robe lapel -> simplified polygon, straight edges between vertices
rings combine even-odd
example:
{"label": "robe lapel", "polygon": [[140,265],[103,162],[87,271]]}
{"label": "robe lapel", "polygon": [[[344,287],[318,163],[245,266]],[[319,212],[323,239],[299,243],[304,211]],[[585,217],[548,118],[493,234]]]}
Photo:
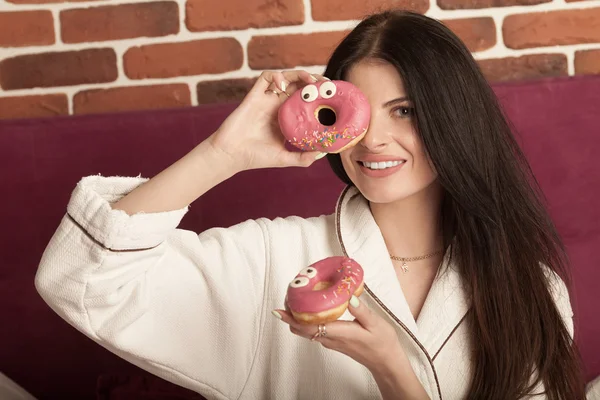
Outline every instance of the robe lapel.
{"label": "robe lapel", "polygon": [[449,265],[434,281],[417,320],[415,321],[403,293],[387,250],[382,234],[373,217],[367,201],[355,187],[347,187],[341,195],[336,208],[336,222],[338,238],[344,252],[363,266],[365,282],[373,296],[375,301],[379,300],[410,332],[423,346],[429,355],[433,359],[464,318],[470,306],[459,274],[454,265]]}
{"label": "robe lapel", "polygon": [[336,209],[336,222],[338,238],[343,250],[347,256],[354,259],[364,268],[364,281],[372,294],[377,299],[407,327],[414,336],[418,338],[418,328],[402,291],[381,232],[372,215],[366,199],[353,187],[349,187],[342,193]]}
{"label": "robe lapel", "polygon": [[[470,303],[468,299],[459,273],[456,269],[456,265],[450,264],[446,268],[442,268],[441,273],[434,281],[419,315],[416,322],[420,333],[421,333],[420,340],[430,355],[433,360],[457,327],[463,320],[470,308]],[[443,266],[447,265],[446,261]]]}

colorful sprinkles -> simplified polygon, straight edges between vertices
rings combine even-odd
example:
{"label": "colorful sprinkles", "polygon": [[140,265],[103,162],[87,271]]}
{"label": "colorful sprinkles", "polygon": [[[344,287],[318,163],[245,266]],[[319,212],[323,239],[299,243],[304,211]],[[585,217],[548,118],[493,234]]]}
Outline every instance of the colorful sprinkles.
{"label": "colorful sprinkles", "polygon": [[353,139],[359,136],[356,131],[346,127],[343,132],[338,132],[335,127],[331,130],[325,128],[323,132],[313,131],[312,134],[306,132],[304,136],[299,142],[295,136],[291,143],[305,151],[309,151],[326,150],[334,145],[337,140]]}
{"label": "colorful sprinkles", "polygon": [[336,271],[339,273],[344,271],[345,275],[342,279],[336,290],[333,294],[346,292],[348,295],[352,295],[352,284],[356,284],[356,282],[350,274],[356,274],[352,269],[352,265],[346,265],[342,264],[340,268]]}

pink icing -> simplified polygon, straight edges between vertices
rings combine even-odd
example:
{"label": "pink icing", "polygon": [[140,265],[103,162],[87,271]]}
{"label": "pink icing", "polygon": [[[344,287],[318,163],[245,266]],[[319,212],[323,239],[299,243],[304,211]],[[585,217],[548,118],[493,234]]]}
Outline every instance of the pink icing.
{"label": "pink icing", "polygon": [[[294,146],[304,151],[320,151],[330,153],[338,152],[359,136],[366,132],[370,121],[370,106],[364,94],[355,86],[347,81],[331,81],[319,82],[311,85],[316,87],[318,95],[316,99],[308,102],[302,98],[302,90],[296,91],[279,109],[278,118],[280,127],[285,138]],[[332,108],[336,115],[336,122],[331,126],[322,125],[315,115],[315,110],[324,105]],[[323,98],[320,93],[322,85],[330,85],[335,84],[336,92],[331,98]]]}
{"label": "pink icing", "polygon": [[[363,269],[357,262],[350,258],[339,256],[327,258],[317,262],[302,270],[291,282],[288,288],[286,300],[290,309],[299,313],[316,313],[337,307],[348,302],[353,294],[363,281]],[[320,281],[330,282],[332,286],[321,290],[312,290]],[[300,285],[302,287],[292,287]],[[310,275],[314,275],[311,279]]]}

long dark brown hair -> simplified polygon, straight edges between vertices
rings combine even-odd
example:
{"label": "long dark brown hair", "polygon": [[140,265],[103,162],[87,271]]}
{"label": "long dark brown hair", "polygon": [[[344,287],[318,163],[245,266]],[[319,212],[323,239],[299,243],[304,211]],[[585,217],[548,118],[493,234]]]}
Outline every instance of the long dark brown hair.
{"label": "long dark brown hair", "polygon": [[[495,95],[466,46],[443,24],[422,15],[400,11],[389,11],[367,17],[342,41],[330,58],[324,75],[332,79],[344,79],[350,67],[364,59],[382,60],[394,66],[403,80],[406,92],[415,109],[413,121],[445,192],[440,212],[445,248],[450,247],[451,260],[459,269],[472,303],[469,313],[473,354],[469,355],[473,373],[468,399],[502,400],[515,399],[531,393],[537,383],[543,382],[547,398],[554,400],[584,399],[584,387],[579,356],[555,303],[542,264],[557,273],[568,283],[567,259],[560,238],[543,204],[541,193],[530,168],[513,135]],[[344,170],[339,155],[329,155],[328,159],[335,173],[347,184],[352,184]]]}

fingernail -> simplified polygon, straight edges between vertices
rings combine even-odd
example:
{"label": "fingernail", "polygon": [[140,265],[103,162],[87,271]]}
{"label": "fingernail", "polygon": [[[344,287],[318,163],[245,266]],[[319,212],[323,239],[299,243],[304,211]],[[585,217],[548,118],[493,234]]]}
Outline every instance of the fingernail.
{"label": "fingernail", "polygon": [[350,300],[350,305],[355,308],[357,308],[358,307],[360,303],[357,297],[353,295],[352,296]]}
{"label": "fingernail", "polygon": [[324,80],[325,78],[326,80],[331,81],[331,79],[327,77],[324,76]]}
{"label": "fingernail", "polygon": [[318,78],[312,74],[310,74],[310,75],[314,81],[315,82],[319,81],[318,80]]}
{"label": "fingernail", "polygon": [[284,93],[286,90],[287,85],[285,81],[282,81],[281,84],[281,89]]}
{"label": "fingernail", "polygon": [[273,316],[280,320],[282,319],[282,317],[280,313],[274,310],[271,311],[271,312]]}
{"label": "fingernail", "polygon": [[315,158],[315,160],[319,160],[326,156],[328,154],[326,153],[319,153]]}

